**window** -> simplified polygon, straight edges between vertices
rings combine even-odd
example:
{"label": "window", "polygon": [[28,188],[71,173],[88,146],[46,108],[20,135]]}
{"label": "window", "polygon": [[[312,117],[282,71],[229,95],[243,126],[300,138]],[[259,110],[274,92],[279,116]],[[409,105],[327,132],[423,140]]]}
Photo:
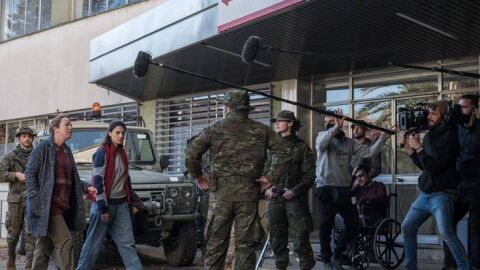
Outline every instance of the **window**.
{"label": "window", "polygon": [[0,124],[0,157],[3,157],[6,153],[6,148],[5,144],[6,142],[6,125],[4,124]]}
{"label": "window", "polygon": [[364,83],[355,84],[354,93],[354,97],[356,100],[361,99],[385,98],[402,95],[415,94],[420,94],[425,92],[429,92],[438,91],[438,84],[436,75],[430,75],[432,76],[405,79],[401,79],[397,81],[380,82]]}
{"label": "window", "polygon": [[[0,10],[2,13],[0,17],[3,21],[0,25],[3,25],[3,35],[0,39],[6,40],[49,28],[49,27],[70,21],[73,19],[77,19],[97,14],[122,7],[127,5],[146,1],[144,0],[61,0],[57,1],[47,0],[2,0],[0,3]],[[72,19],[72,8],[75,14]]]}
{"label": "window", "polygon": [[115,120],[121,120],[128,126],[133,126],[137,125],[138,117],[138,106],[135,102],[122,105],[113,105],[115,106],[102,107],[101,113],[101,117],[93,118],[91,109],[86,109],[73,111],[64,113],[72,120],[95,121],[98,122],[109,123]]}
{"label": "window", "polygon": [[[420,174],[420,170],[412,161],[408,154],[404,150],[399,147],[396,148],[397,156],[397,160],[396,164],[397,174],[406,174],[404,175],[412,174],[416,174],[414,175]],[[418,97],[407,99],[399,100],[396,107],[403,105],[411,105],[420,102],[432,102],[438,99],[437,96],[430,96],[426,97]],[[421,133],[421,140],[426,133]],[[401,137],[401,134],[397,135]]]}
{"label": "window", "polygon": [[7,130],[7,152],[9,152],[13,150],[16,146],[16,141],[15,143],[16,138],[15,136],[17,128],[19,128],[20,127],[19,122],[14,122],[12,123],[8,123]]}
{"label": "window", "polygon": [[[68,117],[73,120],[90,121],[109,123],[114,120],[122,120],[128,126],[133,126],[137,125],[138,119],[138,107],[137,103],[125,103],[127,104],[114,105],[102,108],[102,113],[103,117],[94,119],[91,115],[91,108],[87,109],[65,112]],[[39,136],[44,135],[43,132],[48,130],[48,122],[46,116],[40,116],[23,119],[21,122],[4,122],[0,123],[0,158],[13,149],[14,149],[16,144],[15,139],[15,130],[21,125],[22,127],[27,126],[35,128]],[[71,143],[72,150],[78,150],[87,146],[80,141],[76,141],[74,138]],[[95,143],[101,143],[103,140],[105,135],[105,131],[103,131],[95,137],[96,139]]]}
{"label": "window", "polygon": [[52,0],[3,0],[3,6],[4,32],[4,39],[9,39],[27,34],[47,28],[51,26]]}
{"label": "window", "polygon": [[153,145],[150,144],[150,137],[149,133],[145,132],[137,131],[127,131],[127,141],[125,149],[129,158],[129,162],[140,163],[147,163],[151,164],[155,162],[155,156],[153,150]]}
{"label": "window", "polygon": [[105,130],[94,129],[90,130],[78,130],[73,133],[71,139],[67,141],[68,146],[70,147],[73,153],[77,153],[95,147],[99,145],[104,141],[106,134]]}
{"label": "window", "polygon": [[[452,91],[476,89],[477,91],[479,88],[479,80],[473,78],[444,73],[443,78],[442,90]],[[458,71],[468,72],[476,74],[480,73],[479,72],[478,59],[471,62],[458,64],[452,64],[444,66],[444,68],[453,70]]]}
{"label": "window", "polygon": [[104,12],[110,10],[122,7],[126,5],[141,2],[145,0],[79,0],[81,1],[82,11],[82,17],[89,16]]}
{"label": "window", "polygon": [[[382,127],[390,127],[392,122],[391,117],[391,101],[379,101],[363,103],[358,103],[354,105],[354,118],[359,120],[363,120],[371,124]],[[388,140],[382,147],[381,154],[381,174],[387,174],[392,173],[391,167],[392,157],[392,140]],[[376,130],[371,129],[366,132],[366,137],[372,141],[375,141],[380,136],[381,132]]]}
{"label": "window", "polygon": [[[155,142],[158,154],[169,155],[169,166],[166,172],[174,174],[182,173],[184,169],[184,152],[187,145],[187,140],[201,132],[207,125],[223,117],[223,105],[221,102],[223,98],[223,94],[212,94],[208,95],[172,100],[157,100],[156,125],[156,137]],[[256,107],[250,114],[251,118],[270,126],[270,111],[271,103],[270,99],[259,95],[251,95],[251,104]],[[270,89],[260,89],[268,94]]]}

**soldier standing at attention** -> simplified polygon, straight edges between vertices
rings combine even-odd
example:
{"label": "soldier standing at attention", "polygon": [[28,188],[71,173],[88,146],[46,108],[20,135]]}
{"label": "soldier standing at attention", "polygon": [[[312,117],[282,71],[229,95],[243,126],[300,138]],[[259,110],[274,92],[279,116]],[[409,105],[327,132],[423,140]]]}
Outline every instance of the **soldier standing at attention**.
{"label": "soldier standing at attention", "polygon": [[305,270],[311,270],[315,264],[312,248],[310,242],[310,233],[313,229],[313,223],[308,203],[308,191],[313,186],[315,177],[315,161],[313,153],[308,144],[296,136],[296,132],[301,126],[300,122],[291,111],[284,110],[279,112],[276,119],[273,119],[277,133],[285,140],[290,141],[293,145],[293,160],[287,164],[287,169],[278,184],[272,187],[266,191],[265,195],[268,200],[268,222],[270,230],[270,242],[275,258],[276,269],[283,270],[287,269],[289,262],[288,236],[289,226],[293,233],[294,251],[297,255],[300,263],[300,269]]}
{"label": "soldier standing at attention", "polygon": [[[209,190],[209,206],[207,219],[205,227],[206,244],[205,269],[224,269],[224,267],[232,224],[235,223],[235,248],[236,256],[234,269],[238,270],[247,269],[254,269],[256,260],[255,249],[262,237],[262,231],[259,220],[258,211],[258,194],[278,182],[291,158],[291,147],[288,141],[282,139],[269,127],[253,120],[248,117],[250,111],[254,109],[250,104],[248,92],[235,90],[225,94],[224,101],[224,110],[225,118],[215,122],[207,127],[196,137],[192,139],[186,151],[186,166],[199,187],[204,190]],[[201,167],[202,155],[210,149],[210,158],[211,174],[203,173]],[[278,159],[272,163],[267,173],[262,175],[268,148]]]}
{"label": "soldier standing at attention", "polygon": [[[26,207],[26,196],[25,177],[24,172],[26,168],[29,156],[33,147],[33,140],[36,135],[35,131],[28,127],[17,128],[15,135],[19,143],[16,148],[7,155],[0,164],[0,182],[9,182],[9,190],[7,198],[8,206],[8,211],[6,215],[6,220],[5,224],[8,232],[7,240],[8,248],[8,254],[7,269],[15,269],[15,263],[16,255],[15,250],[22,230],[27,228],[25,221]],[[30,269],[32,264],[33,255],[35,242],[35,238],[25,230],[26,250],[26,262],[25,269]]]}

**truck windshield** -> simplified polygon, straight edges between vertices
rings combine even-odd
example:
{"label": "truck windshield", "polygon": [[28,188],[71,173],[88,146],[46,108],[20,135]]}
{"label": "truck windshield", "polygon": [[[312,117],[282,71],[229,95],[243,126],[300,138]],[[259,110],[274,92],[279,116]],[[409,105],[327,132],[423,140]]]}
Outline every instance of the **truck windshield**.
{"label": "truck windshield", "polygon": [[150,136],[148,132],[140,131],[127,131],[127,140],[125,149],[129,158],[129,161],[136,163],[151,164],[155,162],[155,157],[152,144],[151,146]]}
{"label": "truck windshield", "polygon": [[66,142],[71,149],[73,153],[77,153],[91,148],[100,145],[104,141],[106,134],[106,130],[97,130],[93,129],[85,130],[77,130],[73,129],[71,139]]}
{"label": "truck windshield", "polygon": [[[150,140],[149,133],[144,131],[127,131],[126,137],[126,144],[125,149],[130,162],[137,163],[151,164],[155,162],[155,155]],[[88,129],[77,130],[73,129],[71,139],[66,142],[74,154],[97,147],[104,142],[106,134],[106,130]]]}

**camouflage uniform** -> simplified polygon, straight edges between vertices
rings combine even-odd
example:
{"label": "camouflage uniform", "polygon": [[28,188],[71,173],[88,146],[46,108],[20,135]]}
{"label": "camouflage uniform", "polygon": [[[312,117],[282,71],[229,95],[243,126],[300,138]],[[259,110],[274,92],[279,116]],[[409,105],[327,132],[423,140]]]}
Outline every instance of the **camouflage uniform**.
{"label": "camouflage uniform", "polygon": [[253,109],[249,104],[249,97],[246,92],[237,90],[226,93],[224,101],[226,106],[233,110],[224,119],[214,122],[201,132],[196,138],[192,139],[186,151],[186,166],[194,178],[199,178],[202,174],[201,164],[202,156],[209,149],[211,172],[209,180],[209,206],[205,234],[207,243],[205,259],[205,268],[210,269],[223,269],[228,246],[232,223],[235,222],[236,253],[235,270],[254,269],[256,260],[255,249],[263,235],[258,214],[258,198],[259,188],[255,181],[262,175],[267,148],[279,157],[279,161],[272,163],[271,169],[265,176],[271,182],[275,184],[283,173],[285,164],[289,161],[291,152],[290,145],[279,137],[271,128],[248,118],[248,111]]}
{"label": "camouflage uniform", "polygon": [[[26,167],[31,150],[24,150],[19,144],[13,151],[7,154],[0,164],[0,182],[9,182],[9,190],[7,198],[8,206],[8,211],[6,214],[6,219],[5,224],[8,233],[7,238],[9,260],[15,261],[15,249],[19,240],[20,233],[24,230],[24,234],[26,245],[26,269],[30,268],[32,263],[35,241],[35,237],[26,231],[27,230],[26,213],[26,190],[25,183],[19,182],[15,175],[15,172],[24,172]],[[35,132],[29,128],[18,128],[16,134],[17,137],[23,134],[29,134],[35,137]]]}
{"label": "camouflage uniform", "polygon": [[[289,141],[293,144],[293,159],[287,166],[287,170],[278,184],[273,187],[273,191],[281,195],[285,187],[290,190],[296,195],[292,199],[286,200],[280,196],[268,200],[268,223],[270,231],[270,243],[275,256],[276,269],[287,269],[289,262],[289,251],[288,247],[289,231],[293,234],[294,251],[299,259],[301,269],[312,269],[315,264],[313,253],[310,242],[310,233],[313,229],[313,223],[308,203],[308,190],[313,186],[315,175],[315,161],[313,153],[309,146],[292,132],[292,135],[282,138]],[[285,120],[300,124],[291,111],[280,111],[277,119],[272,120]],[[273,155],[272,159],[277,158]]]}

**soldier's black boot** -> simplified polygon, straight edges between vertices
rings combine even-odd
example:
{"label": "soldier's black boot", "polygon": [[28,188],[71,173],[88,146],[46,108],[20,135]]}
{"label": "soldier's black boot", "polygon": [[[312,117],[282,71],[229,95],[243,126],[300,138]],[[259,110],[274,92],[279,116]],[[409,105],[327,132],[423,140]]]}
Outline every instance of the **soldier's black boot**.
{"label": "soldier's black boot", "polygon": [[25,241],[24,232],[22,231],[19,237],[19,238],[16,249],[16,254],[19,255],[26,255],[26,245]]}
{"label": "soldier's black boot", "polygon": [[7,270],[15,270],[15,263],[16,257],[15,246],[12,247],[9,243],[8,248],[8,255],[7,266]]}

